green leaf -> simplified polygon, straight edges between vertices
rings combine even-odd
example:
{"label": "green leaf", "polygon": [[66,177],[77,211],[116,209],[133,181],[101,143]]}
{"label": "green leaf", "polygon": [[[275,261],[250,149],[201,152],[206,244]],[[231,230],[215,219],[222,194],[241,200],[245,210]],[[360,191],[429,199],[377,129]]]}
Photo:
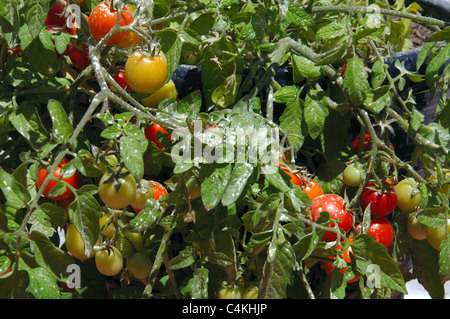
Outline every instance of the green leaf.
{"label": "green leaf", "polygon": [[279,119],[280,123],[280,128],[288,133],[288,137],[289,145],[294,146],[294,151],[298,151],[304,143],[304,136],[302,130],[302,124],[303,112],[300,99],[296,99],[291,103],[287,105]]}
{"label": "green leaf", "polygon": [[380,113],[385,107],[390,107],[392,104],[392,100],[391,93],[389,84],[375,89],[371,89],[366,92],[366,97],[364,102],[364,106],[371,112],[376,115]]}
{"label": "green leaf", "polygon": [[158,201],[153,199],[149,199],[142,209],[139,214],[132,219],[128,224],[127,227],[130,231],[137,232],[141,232],[145,230],[150,229],[156,226],[161,219],[164,213],[164,209]]}
{"label": "green leaf", "polygon": [[194,270],[193,281],[192,279],[191,289],[192,299],[207,299],[208,297],[208,290],[209,274],[209,270],[206,268],[201,267],[203,268],[195,268]]}
{"label": "green leaf", "polygon": [[[372,284],[396,290],[400,292],[407,293],[404,279],[397,264],[389,254],[385,246],[375,241],[372,236],[364,234],[360,234],[355,236],[353,244],[351,245],[356,261],[357,270],[361,273],[367,275]],[[373,273],[375,269],[377,272]]]}
{"label": "green leaf", "polygon": [[60,226],[64,226],[67,218],[66,213],[62,208],[50,203],[44,203],[36,209],[31,215],[29,221],[31,225],[30,231],[37,231],[43,234],[49,238],[56,232],[56,228]]}
{"label": "green leaf", "polygon": [[305,99],[304,115],[304,119],[307,127],[308,132],[312,139],[316,139],[323,131],[326,118],[329,114],[328,105],[326,99],[325,92],[321,91],[312,90],[308,92],[308,93]]}
{"label": "green leaf", "polygon": [[318,41],[332,39],[340,37],[346,35],[346,27],[344,23],[340,20],[334,20],[334,21],[324,26],[318,30],[315,37],[316,41]]}
{"label": "green leaf", "polygon": [[32,103],[28,102],[22,102],[16,110],[15,114],[11,114],[9,118],[11,123],[14,127],[28,142],[33,149],[37,151],[40,151],[42,147],[49,143],[49,134],[42,123],[40,117],[39,113],[37,109]]}
{"label": "green leaf", "polygon": [[94,195],[98,194],[98,186],[90,184],[87,184],[76,190],[75,196],[75,200],[70,204],[68,208],[70,219],[80,233],[81,236],[85,244],[85,256],[90,256],[92,249],[97,242],[100,231],[99,219],[102,214],[102,210]]}
{"label": "green leaf", "polygon": [[441,30],[438,32],[433,33],[427,40],[427,42],[431,42],[448,41],[450,38],[450,27],[446,27],[445,29]]}
{"label": "green leaf", "polygon": [[36,262],[42,267],[53,274],[59,279],[63,279],[67,277],[67,266],[74,263],[73,257],[63,250],[55,246],[49,239],[39,232],[34,231],[30,233],[29,239],[34,243]]}
{"label": "green leaf", "polygon": [[127,123],[124,127],[124,132],[128,135],[124,136],[120,139],[120,154],[124,162],[125,166],[130,172],[136,180],[140,180],[144,173],[144,161],[143,156],[148,146],[148,141],[145,136],[144,132],[136,126]]}
{"label": "green leaf", "polygon": [[425,288],[432,298],[440,299],[444,298],[445,291],[439,274],[439,259],[437,251],[429,245],[427,241],[412,240],[411,244],[409,245],[411,253],[413,265],[413,274],[417,277],[420,284]]}
{"label": "green leaf", "polygon": [[27,25],[30,33],[33,38],[36,38],[44,25],[50,6],[50,0],[37,0],[28,2],[28,5],[25,16]]}
{"label": "green leaf", "polygon": [[388,66],[382,62],[383,61],[378,60],[373,64],[372,69],[371,84],[374,89],[376,89],[380,87],[383,83],[386,77],[386,69],[384,69]]}
{"label": "green leaf", "polygon": [[202,166],[200,173],[200,179],[203,180],[201,187],[201,194],[204,205],[214,209],[219,203],[222,197],[226,190],[231,178],[232,170],[232,164],[208,164]]}
{"label": "green leaf", "polygon": [[222,197],[222,205],[225,206],[231,205],[233,203],[240,197],[247,184],[249,178],[253,173],[254,168],[251,164],[247,163],[237,163],[234,167],[227,187]]}
{"label": "green leaf", "polygon": [[190,246],[185,249],[181,251],[178,255],[171,259],[169,263],[169,268],[172,270],[176,270],[188,267],[192,265],[195,261],[195,259],[193,255],[193,248]]}
{"label": "green leaf", "polygon": [[58,142],[68,141],[71,136],[72,136],[73,132],[73,128],[65,111],[61,104],[56,100],[49,100],[47,107],[53,124],[53,128],[52,132],[54,139]]}
{"label": "green leaf", "polygon": [[181,54],[182,50],[183,42],[181,38],[175,30],[169,29],[165,29],[154,33],[158,35],[160,40],[159,41],[161,45],[161,49],[164,53],[166,57],[167,61],[167,81],[172,78],[173,73],[178,67],[178,61],[180,61]]}
{"label": "green leaf", "polygon": [[6,204],[16,209],[24,208],[29,201],[30,201],[31,197],[27,190],[25,186],[17,181],[14,176],[8,173],[4,169],[0,169],[0,189],[2,190],[3,194],[6,199]]}
{"label": "green leaf", "polygon": [[433,98],[435,94],[437,89],[439,72],[442,67],[450,58],[450,42],[444,47],[442,48],[436,56],[432,58],[432,59],[427,66],[425,74],[425,80],[427,84],[430,89],[431,98]]}
{"label": "green leaf", "polygon": [[272,248],[274,250],[269,255],[273,254],[273,262],[266,261],[263,268],[263,274],[260,286],[259,298],[266,299],[284,299],[287,286],[291,284],[293,280],[293,271],[295,260],[295,256],[294,251],[290,243],[286,240],[279,239],[274,244]]}
{"label": "green leaf", "polygon": [[59,299],[61,296],[60,292],[60,288],[57,283],[56,277],[43,268],[33,268],[28,270],[28,273],[31,280],[27,290],[34,298],[39,299]]}
{"label": "green leaf", "polygon": [[345,77],[343,82],[343,86],[346,90],[349,96],[351,103],[355,106],[361,105],[364,102],[366,93],[370,88],[367,78],[368,78],[364,63],[360,58],[354,58],[348,59],[346,70],[344,74]]}
{"label": "green leaf", "polygon": [[321,69],[318,65],[317,67],[314,62],[302,56],[297,55],[293,54],[292,57],[293,77],[294,83],[299,83],[306,79],[308,83],[312,83],[317,81],[321,75]]}

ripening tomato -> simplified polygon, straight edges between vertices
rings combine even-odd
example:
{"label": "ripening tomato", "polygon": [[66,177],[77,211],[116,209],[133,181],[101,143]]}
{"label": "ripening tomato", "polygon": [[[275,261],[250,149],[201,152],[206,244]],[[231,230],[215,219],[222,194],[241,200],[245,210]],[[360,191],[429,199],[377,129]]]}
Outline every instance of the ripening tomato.
{"label": "ripening tomato", "polygon": [[[333,258],[329,258],[334,260],[329,262],[325,261],[322,261],[322,266],[325,271],[330,278],[332,277],[333,264],[335,259],[334,256]],[[346,250],[341,252],[343,253],[342,257],[347,264],[350,264],[352,261],[350,255],[351,254],[353,254],[351,246]],[[356,272],[356,275],[352,278],[346,281],[348,283],[352,283],[358,280],[359,280],[359,273]],[[340,269],[340,274],[344,274],[348,268],[348,265],[347,267],[341,268]],[[339,244],[336,249],[338,250],[342,250],[341,246]],[[349,240],[352,245],[353,242],[353,238],[349,238],[348,240]]]}
{"label": "ripening tomato", "polygon": [[300,186],[302,185],[302,180],[299,174],[294,173],[289,170],[286,166],[283,159],[280,158],[278,164],[283,171],[291,177],[290,182],[293,184]]}
{"label": "ripening tomato", "polygon": [[98,251],[95,255],[95,263],[97,268],[100,273],[106,276],[114,276],[120,273],[123,267],[123,258],[119,250],[115,246],[111,246],[103,250]]}
{"label": "ripening tomato", "polygon": [[426,226],[419,221],[415,213],[411,213],[408,218],[407,223],[407,230],[410,236],[415,239],[418,240],[423,240],[427,238],[426,233]]}
{"label": "ripening tomato", "polygon": [[[347,211],[345,207],[345,203],[343,198],[338,195],[332,194],[324,194],[317,197],[312,200],[312,207],[308,207],[311,213],[311,217],[314,222],[318,220],[322,212],[328,212],[331,219],[338,220],[338,227],[342,229],[347,233],[353,225],[353,217],[351,213]],[[323,237],[323,241],[333,241],[337,239],[337,234],[330,231],[326,231]],[[334,223],[330,223],[328,227],[334,227]]]}
{"label": "ripening tomato", "polygon": [[138,232],[123,231],[123,237],[119,237],[115,245],[116,249],[117,247],[121,252],[123,257],[126,258],[130,255],[138,251],[143,250],[144,246],[143,237],[142,233]]}
{"label": "ripening tomato", "polygon": [[158,141],[157,137],[157,133],[160,132],[167,134],[168,134],[169,139],[172,139],[171,135],[162,127],[158,124],[157,123],[153,123],[152,125],[145,128],[144,132],[146,137],[149,142],[153,142],[159,149],[163,149],[165,147]]}
{"label": "ripening tomato", "polygon": [[[54,173],[54,177],[63,181],[74,188],[78,188],[80,184],[80,173],[76,170],[71,176],[62,178],[61,171],[62,168],[69,163],[69,159],[63,159],[61,163],[57,168]],[[59,182],[55,180],[50,180],[42,193],[42,195],[48,198],[56,201],[60,201],[65,200],[73,196],[72,190],[65,186],[65,190],[62,194],[55,196],[48,196],[49,193]],[[48,172],[44,167],[40,167],[38,171],[38,177],[36,183],[38,188],[40,189],[44,182],[48,174]]]}
{"label": "ripening tomato", "polygon": [[315,198],[324,194],[323,190],[320,185],[319,183],[312,179],[310,179],[306,181],[301,185],[301,188],[308,196],[312,201]]}
{"label": "ripening tomato", "polygon": [[387,248],[391,246],[394,240],[394,230],[389,220],[384,217],[378,217],[372,220],[368,230],[366,234],[373,236],[375,240],[383,245]]}
{"label": "ripening tomato", "polygon": [[123,169],[119,175],[115,178],[108,172],[104,174],[100,180],[99,185],[99,195],[101,199],[105,204],[114,209],[121,209],[126,207],[131,204],[131,203],[135,197],[136,191],[136,182],[132,174],[130,174],[127,170]]}
{"label": "ripening tomato", "polygon": [[130,88],[137,93],[148,94],[156,93],[165,83],[167,75],[167,62],[164,53],[161,51],[157,54],[153,56],[145,53],[141,50],[136,50],[129,56],[125,65],[125,77]]}
{"label": "ripening tomato", "polygon": [[439,250],[441,249],[441,245],[443,240],[449,237],[447,237],[450,232],[450,220],[447,220],[447,225],[439,226],[441,227],[434,228],[427,226],[426,227],[426,237],[428,242],[434,249]]}
{"label": "ripening tomato", "polygon": [[242,297],[242,299],[258,299],[259,289],[257,286],[253,285],[249,285],[245,291]]}
{"label": "ripening tomato", "polygon": [[[110,31],[116,24],[118,17],[118,11],[110,7],[110,1],[102,1],[93,9],[89,17],[89,29],[93,37],[98,41],[102,40]],[[133,20],[132,13],[128,6],[125,6],[121,13],[119,25],[124,26],[131,24]],[[115,45],[123,41],[128,35],[128,31],[121,31],[114,34],[106,41],[106,45]]]}
{"label": "ripening tomato", "polygon": [[394,211],[397,204],[397,194],[394,187],[390,187],[389,189],[385,190],[378,190],[374,182],[369,182],[364,188],[361,194],[360,199],[361,205],[364,210],[370,203],[370,211],[372,217],[382,217],[387,215]]}
{"label": "ripening tomato", "polygon": [[139,44],[140,40],[140,36],[137,33],[133,32],[128,32],[128,34],[126,38],[122,41],[117,44],[120,47],[124,49],[130,49],[135,47]]}
{"label": "ripening tomato", "polygon": [[171,78],[164,86],[154,93],[145,98],[141,100],[141,103],[146,107],[153,108],[157,108],[160,103],[164,100],[172,98],[177,98],[178,94],[174,83]]}
{"label": "ripening tomato", "polygon": [[83,43],[81,46],[73,46],[69,53],[69,57],[75,68],[81,71],[87,68],[91,63],[91,61],[89,55],[89,49],[87,45]]}
{"label": "ripening tomato", "polygon": [[[113,220],[109,220],[111,215],[110,213],[105,213],[99,218],[99,222],[100,230],[103,234],[105,236],[109,238],[113,238],[115,236],[116,230],[114,223],[115,222],[114,218]],[[107,227],[104,227],[104,225],[108,222]]]}
{"label": "ripening tomato", "polygon": [[161,184],[155,181],[151,181],[141,180],[140,183],[140,187],[136,190],[136,194],[131,204],[134,210],[139,213],[147,202],[147,200],[152,198],[157,201],[161,196],[167,196],[168,194],[166,188]]}
{"label": "ripening tomato", "polygon": [[189,178],[185,185],[186,185],[187,190],[189,195],[190,200],[195,200],[201,197],[201,185],[197,177],[195,176],[191,176],[193,177]]}

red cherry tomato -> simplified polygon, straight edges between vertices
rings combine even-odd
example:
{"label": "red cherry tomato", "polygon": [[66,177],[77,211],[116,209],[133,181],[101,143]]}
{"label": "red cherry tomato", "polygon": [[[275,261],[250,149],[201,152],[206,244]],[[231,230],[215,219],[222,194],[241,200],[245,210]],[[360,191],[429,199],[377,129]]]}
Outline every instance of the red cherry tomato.
{"label": "red cherry tomato", "polygon": [[[310,210],[312,219],[314,222],[318,220],[320,216],[321,212],[328,212],[331,219],[338,220],[338,227],[343,229],[346,233],[350,230],[353,225],[353,217],[351,213],[347,211],[345,207],[345,203],[343,198],[337,195],[333,194],[324,194],[317,197],[312,200],[312,205],[314,206],[307,208]],[[326,231],[322,239],[325,241],[332,241],[337,239],[336,233],[330,231]],[[333,227],[335,223],[330,223],[328,227]]]}
{"label": "red cherry tomato", "polygon": [[[163,149],[164,147],[157,139],[157,133],[160,132],[167,134],[169,133],[162,127],[156,123],[153,123],[153,125],[146,127],[144,132],[146,137],[148,141],[155,143],[156,145],[159,149]],[[172,138],[170,134],[168,136],[170,140]]]}
{"label": "red cherry tomato", "polygon": [[[48,196],[48,194],[59,182],[51,179],[42,193],[46,197],[53,200],[57,201],[61,201],[70,198],[73,194],[71,190],[66,186],[65,187],[66,189],[64,193],[58,196]],[[75,188],[78,188],[80,183],[80,176],[78,171],[74,171],[76,172],[71,176],[66,178],[62,178],[62,180],[70,185]],[[38,171],[37,186],[40,189],[42,185],[48,174],[48,171],[44,167],[40,167]],[[63,167],[69,163],[69,159],[64,159],[61,163],[57,168],[54,173],[54,178],[61,179],[61,172],[62,167]]]}
{"label": "red cherry tomato", "polygon": [[[49,10],[47,14],[47,18],[46,19],[45,24],[50,25],[54,25],[60,27],[62,27],[66,25],[65,9],[64,8],[59,2],[56,2]],[[66,4],[65,0],[62,1],[65,5]]]}
{"label": "red cherry tomato", "polygon": [[391,246],[394,240],[394,230],[391,224],[387,218],[383,217],[376,217],[371,223],[367,232],[367,234],[373,236],[376,241],[388,248]]}
{"label": "red cherry tomato", "polygon": [[391,187],[387,190],[377,190],[375,183],[369,182],[365,187],[362,192],[360,198],[361,205],[364,210],[370,203],[371,217],[382,217],[387,215],[394,211],[396,207],[397,203],[397,195],[394,187]]}
{"label": "red cherry tomato", "polygon": [[[102,1],[93,9],[89,17],[89,28],[92,35],[98,42],[105,37],[105,36],[116,24],[118,16],[118,11],[110,7],[110,1]],[[129,7],[125,6],[121,13],[119,25],[122,26],[129,25],[133,19],[131,11]],[[123,41],[128,35],[128,31],[121,31],[113,35],[106,41],[106,45],[115,45]]]}
{"label": "red cherry tomato", "polygon": [[[332,277],[333,263],[335,259],[334,257],[328,259],[333,259],[334,260],[329,262],[325,261],[322,262],[322,266],[325,271],[330,278]],[[350,246],[348,249],[342,252],[343,254],[342,256],[344,260],[348,264],[352,262],[351,259],[350,254],[352,254],[352,250]],[[357,272],[354,278],[348,280],[347,283],[352,283],[358,280],[359,280],[359,275]],[[340,274],[344,274],[348,267],[349,266],[342,268],[340,268]],[[349,240],[352,245],[353,242],[353,238],[349,238],[348,240]],[[341,246],[339,245],[338,244],[337,249],[338,250],[342,250]]]}
{"label": "red cherry tomato", "polygon": [[87,68],[91,63],[89,56],[88,46],[84,44],[82,44],[81,48],[77,47],[73,47],[69,54],[69,57],[74,66],[80,71],[81,71]]}
{"label": "red cherry tomato", "polygon": [[119,85],[121,87],[128,92],[131,92],[131,89],[127,87],[127,82],[125,78],[125,74],[123,70],[119,70],[113,77],[113,78]]}
{"label": "red cherry tomato", "polygon": [[[371,144],[371,140],[370,135],[369,133],[365,133],[364,138],[362,149],[362,152],[366,152],[370,150]],[[359,147],[359,142],[360,138],[358,135],[354,140],[352,145],[355,152],[356,153],[358,153]],[[394,150],[393,144],[389,141],[388,144],[389,148],[393,150]]]}

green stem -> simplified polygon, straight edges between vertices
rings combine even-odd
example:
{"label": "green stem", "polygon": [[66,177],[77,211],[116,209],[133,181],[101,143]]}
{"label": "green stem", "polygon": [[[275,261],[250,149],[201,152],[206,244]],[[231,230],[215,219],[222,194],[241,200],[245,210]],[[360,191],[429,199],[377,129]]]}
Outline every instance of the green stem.
{"label": "green stem", "polygon": [[156,278],[160,268],[164,260],[164,256],[169,243],[170,243],[170,238],[173,232],[173,228],[166,228],[163,236],[158,250],[151,270],[147,280],[147,284],[145,288],[143,293],[142,298],[147,298],[145,299],[151,298],[153,288],[155,284]]}

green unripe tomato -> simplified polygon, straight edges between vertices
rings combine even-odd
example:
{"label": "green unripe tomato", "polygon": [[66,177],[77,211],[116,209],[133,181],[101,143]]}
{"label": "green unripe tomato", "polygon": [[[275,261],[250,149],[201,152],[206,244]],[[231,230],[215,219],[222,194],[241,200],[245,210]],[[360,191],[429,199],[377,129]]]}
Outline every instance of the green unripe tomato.
{"label": "green unripe tomato", "polygon": [[198,177],[192,176],[186,183],[186,187],[188,191],[190,199],[193,200],[195,200],[201,197],[201,185],[197,178]]}
{"label": "green unripe tomato", "polygon": [[357,167],[356,166],[355,164],[350,164],[344,169],[343,174],[343,180],[346,185],[352,187],[357,187],[363,182],[364,176],[363,171]]}
{"label": "green unripe tomato", "polygon": [[430,245],[437,250],[440,250],[440,247],[442,242],[446,237],[447,239],[447,234],[450,233],[450,221],[447,221],[447,225],[444,225],[438,228],[426,227],[426,237]]}
{"label": "green unripe tomato", "polygon": [[95,258],[96,267],[100,273],[106,276],[114,276],[120,273],[123,267],[123,259],[122,255],[116,247],[112,246],[107,249],[101,250],[96,253]]}
{"label": "green unripe tomato", "polygon": [[242,299],[242,297],[245,291],[244,292],[244,287],[240,285],[233,284],[231,285],[222,285],[219,290],[218,295],[218,299]]}
{"label": "green unripe tomato", "polygon": [[135,253],[128,257],[127,262],[127,269],[130,274],[134,277],[141,280],[146,279],[150,273],[152,266],[152,262],[149,256],[142,251],[139,251]]}
{"label": "green unripe tomato", "polygon": [[400,211],[404,213],[408,213],[412,212],[420,205],[422,200],[422,196],[418,187],[418,183],[414,179],[410,178],[406,178],[401,181],[394,187],[397,194],[397,206],[400,210]]}
{"label": "green unripe tomato", "polygon": [[242,297],[242,299],[258,299],[258,295],[259,291],[258,287],[253,285],[249,285],[245,291]]}

